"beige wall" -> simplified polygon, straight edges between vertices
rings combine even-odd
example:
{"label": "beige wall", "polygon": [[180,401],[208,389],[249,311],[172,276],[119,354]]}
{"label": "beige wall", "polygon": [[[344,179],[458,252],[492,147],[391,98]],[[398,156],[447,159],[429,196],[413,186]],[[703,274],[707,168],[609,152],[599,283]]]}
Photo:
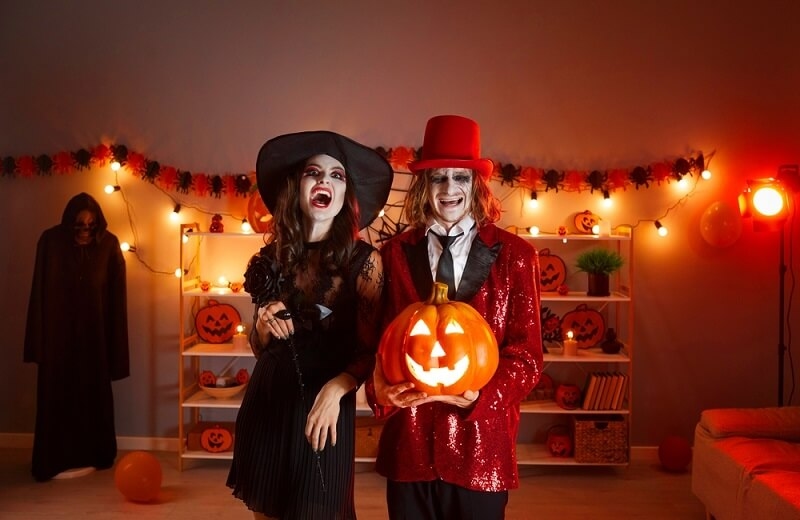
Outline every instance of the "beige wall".
{"label": "beige wall", "polygon": [[[636,332],[634,445],[656,445],[667,433],[689,436],[702,408],[776,405],[777,341],[777,236],[745,230],[731,248],[712,248],[699,236],[699,218],[713,201],[734,202],[746,178],[773,174],[781,163],[800,163],[800,63],[796,38],[800,5],[791,0],[755,2],[733,9],[726,2],[667,1],[335,2],[96,1],[62,3],[10,0],[0,7],[0,156],[68,151],[112,139],[159,161],[196,172],[250,171],[262,141],[279,133],[320,128],[336,130],[372,146],[420,146],[426,118],[441,113],[463,113],[482,123],[484,155],[514,164],[583,169],[635,166],[700,151],[717,151],[711,166],[715,176],[682,202],[671,186],[619,192],[615,209],[606,215],[615,224],[663,218],[671,235],[659,240],[648,221],[636,227]],[[0,220],[5,224],[0,259],[0,377],[7,391],[0,393],[0,433],[32,432],[35,412],[35,367],[21,363],[25,317],[36,241],[41,230],[56,223],[69,196],[84,190],[98,197],[114,231],[123,240],[132,240],[128,212],[120,197],[106,197],[101,190],[111,173],[95,170],[70,176],[27,179],[0,178]],[[122,436],[176,436],[177,280],[157,273],[128,256],[132,377],[114,384],[118,431]],[[165,220],[173,201],[156,188],[129,175],[121,175],[143,257],[154,270],[171,271],[178,265],[178,231]],[[520,195],[509,194],[503,224],[556,226],[583,209],[598,210],[596,197],[566,193],[544,196],[538,215],[522,209]],[[243,212],[243,203],[174,195],[207,211]],[[194,215],[207,225],[206,213]],[[800,323],[796,308],[790,322]]]}

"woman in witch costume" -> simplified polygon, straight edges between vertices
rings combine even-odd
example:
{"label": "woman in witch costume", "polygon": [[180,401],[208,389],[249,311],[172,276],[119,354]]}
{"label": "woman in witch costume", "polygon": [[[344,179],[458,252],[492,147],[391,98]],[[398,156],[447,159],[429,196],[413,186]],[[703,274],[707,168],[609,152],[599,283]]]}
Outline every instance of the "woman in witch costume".
{"label": "woman in witch costume", "polygon": [[378,328],[383,281],[382,264],[377,249],[358,238],[358,232],[371,223],[387,200],[393,177],[391,166],[375,151],[334,132],[316,131],[281,135],[264,143],[257,158],[257,182],[261,198],[274,217],[273,239],[250,260],[245,275],[245,286],[256,306],[250,339],[257,361],[237,418],[234,456],[227,483],[237,497],[259,518],[341,520],[354,519],[355,390],[371,373],[380,332]]}

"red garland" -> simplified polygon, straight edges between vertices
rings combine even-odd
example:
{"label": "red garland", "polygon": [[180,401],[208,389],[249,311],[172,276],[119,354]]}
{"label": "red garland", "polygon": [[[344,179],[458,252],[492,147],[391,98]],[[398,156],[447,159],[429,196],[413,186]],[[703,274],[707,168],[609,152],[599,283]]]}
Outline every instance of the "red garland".
{"label": "red garland", "polygon": [[[35,175],[68,174],[91,167],[103,167],[116,160],[134,175],[153,183],[165,190],[187,193],[191,190],[195,196],[213,196],[219,198],[223,195],[248,197],[252,190],[253,172],[216,175],[183,171],[172,166],[162,165],[137,152],[128,150],[124,145],[112,145],[100,144],[87,150],[83,149],[74,152],[62,151],[51,155],[12,157],[3,157],[0,172],[3,177],[20,177],[29,178]],[[685,176],[699,175],[713,156],[713,152],[705,157],[700,153],[694,157],[680,158],[674,161],[663,161],[630,169],[612,168],[605,170],[557,170],[501,163],[493,160],[494,168],[492,179],[504,184],[536,191],[563,191],[572,192],[593,191],[610,192],[626,189],[631,186],[649,188],[651,184],[660,185],[680,180]],[[379,147],[375,150],[384,156],[396,172],[409,172],[408,165],[417,159],[421,150],[409,147],[398,147],[387,149]]]}

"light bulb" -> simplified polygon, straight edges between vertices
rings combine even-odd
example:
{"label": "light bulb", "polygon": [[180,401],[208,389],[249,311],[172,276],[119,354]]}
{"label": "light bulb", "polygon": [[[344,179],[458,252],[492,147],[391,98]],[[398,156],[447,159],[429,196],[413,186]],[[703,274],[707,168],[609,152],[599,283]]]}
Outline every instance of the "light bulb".
{"label": "light bulb", "polygon": [[709,180],[712,176],[712,174],[710,170],[706,169],[702,171],[701,176],[704,180]]}
{"label": "light bulb", "polygon": [[536,190],[532,190],[530,195],[530,199],[528,201],[528,205],[529,207],[534,209],[539,207],[538,197],[537,192]]}
{"label": "light bulb", "polygon": [[121,166],[120,162],[115,160],[110,163],[110,166],[113,171],[118,171],[121,167]]}
{"label": "light bulb", "polygon": [[669,230],[665,227],[663,225],[660,221],[656,220],[654,224],[657,230],[657,232],[661,237],[667,236]]}
{"label": "light bulb", "polygon": [[110,194],[111,194],[117,191],[120,191],[121,187],[118,185],[106,185],[104,189],[105,193]]}
{"label": "light bulb", "polygon": [[244,233],[251,233],[253,230],[247,219],[246,218],[242,220],[241,228]]}
{"label": "light bulb", "polygon": [[540,230],[538,226],[532,226],[528,228],[528,230],[529,234],[533,236],[538,236],[540,232]]}
{"label": "light bulb", "polygon": [[181,278],[184,273],[183,274],[183,269],[179,268],[176,268],[174,272],[176,278]]}
{"label": "light bulb", "polygon": [[120,249],[124,252],[134,252],[136,251],[136,247],[132,245],[127,242],[121,242],[120,245]]}

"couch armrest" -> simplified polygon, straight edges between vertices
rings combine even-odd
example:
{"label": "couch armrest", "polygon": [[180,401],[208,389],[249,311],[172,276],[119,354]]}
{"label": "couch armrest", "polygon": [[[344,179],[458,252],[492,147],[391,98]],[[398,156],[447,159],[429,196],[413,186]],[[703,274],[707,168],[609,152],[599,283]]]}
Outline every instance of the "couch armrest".
{"label": "couch armrest", "polygon": [[778,439],[796,442],[800,442],[800,405],[790,407],[754,408],[726,408],[705,410],[701,413],[700,424],[707,431],[711,437],[718,438],[740,436],[755,438],[765,438]]}

